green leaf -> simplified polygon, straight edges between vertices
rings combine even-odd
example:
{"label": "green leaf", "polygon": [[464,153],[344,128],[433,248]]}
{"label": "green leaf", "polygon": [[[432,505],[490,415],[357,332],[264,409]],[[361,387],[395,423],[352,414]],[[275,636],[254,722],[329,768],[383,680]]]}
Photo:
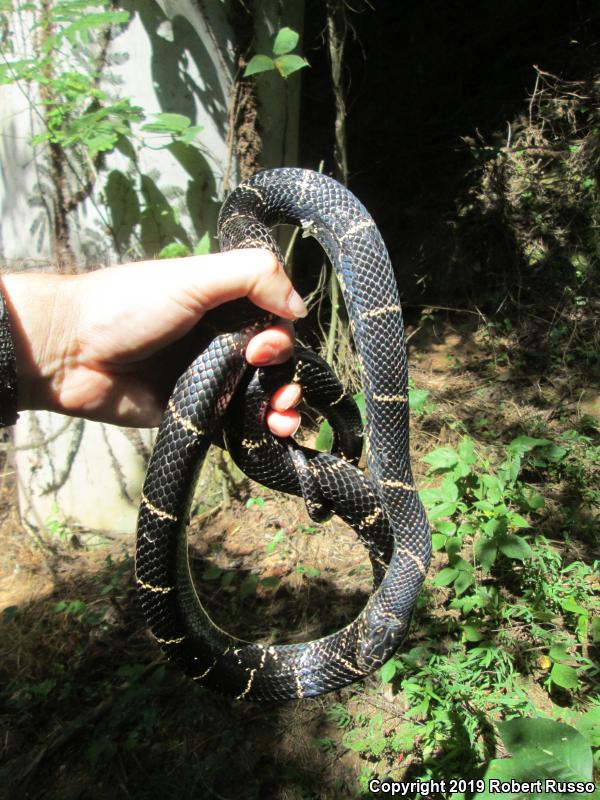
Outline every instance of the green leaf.
{"label": "green leaf", "polygon": [[456,523],[449,521],[438,521],[435,527],[437,532],[445,534],[447,536],[451,536],[455,533],[456,529]]}
{"label": "green leaf", "polygon": [[458,500],[459,496],[459,490],[456,482],[451,475],[445,475],[440,488],[441,499],[447,502],[454,502]]}
{"label": "green leaf", "polygon": [[466,572],[470,574],[473,573],[474,569],[471,563],[462,558],[457,558],[452,562],[452,566],[460,570],[461,571]]}
{"label": "green leaf", "polygon": [[209,581],[216,580],[220,578],[223,572],[223,570],[213,564],[207,565],[202,574],[202,578]]}
{"label": "green leaf", "polygon": [[307,565],[298,565],[295,570],[297,574],[305,574],[310,577],[317,578],[315,577],[320,577],[321,573],[319,569],[313,566]]}
{"label": "green leaf", "polygon": [[594,706],[582,715],[575,723],[577,730],[586,737],[593,747],[600,747],[600,706]]}
{"label": "green leaf", "polygon": [[288,27],[284,27],[278,31],[273,44],[273,53],[278,56],[291,52],[297,45],[299,40],[299,33]]}
{"label": "green leaf", "polygon": [[382,682],[386,683],[390,682],[395,675],[398,669],[399,665],[397,661],[392,658],[383,665],[380,670],[380,677]]}
{"label": "green leaf", "polygon": [[431,522],[442,517],[447,517],[453,515],[457,509],[457,504],[444,502],[440,504],[436,505],[428,510],[428,516]]}
{"label": "green leaf", "polygon": [[360,731],[354,730],[345,734],[342,738],[342,743],[350,749],[356,752],[361,752],[368,749],[368,741],[363,736],[365,735]]}
{"label": "green leaf", "polygon": [[444,534],[435,533],[435,531],[432,535],[432,546],[434,551],[437,551],[443,549],[445,545],[448,537]]}
{"label": "green leaf", "polygon": [[190,125],[177,139],[184,144],[188,145],[192,143],[198,136],[204,128],[204,126],[196,125]]}
{"label": "green leaf", "polygon": [[461,441],[458,447],[458,453],[462,461],[470,465],[476,462],[477,458],[475,451],[473,439],[465,436]]}
{"label": "green leaf", "polygon": [[101,131],[94,135],[88,136],[82,136],[82,141],[89,150],[89,155],[92,159],[100,152],[106,152],[112,150],[118,140],[119,136],[118,132],[108,130],[103,132]]}
{"label": "green leaf", "polygon": [[516,482],[521,466],[521,455],[509,453],[508,457],[501,465],[498,472],[505,482],[512,485]]}
{"label": "green leaf", "polygon": [[454,449],[447,447],[442,448],[437,448],[426,455],[422,460],[426,463],[430,465],[432,471],[435,470],[446,470],[458,463],[459,457]]}
{"label": "green leaf", "polygon": [[462,539],[459,537],[453,537],[446,538],[445,549],[449,557],[456,556],[461,549],[462,545]]}
{"label": "green leaf", "polygon": [[527,528],[531,527],[529,522],[525,518],[518,514],[511,511],[507,516],[509,524],[515,527],[520,528]]}
{"label": "green leaf", "polygon": [[576,614],[583,615],[587,615],[587,610],[576,602],[576,600],[572,596],[568,596],[563,599],[559,600],[560,605],[564,611]]}
{"label": "green leaf", "polygon": [[263,587],[267,589],[271,589],[276,588],[280,583],[282,579],[278,576],[270,576],[263,578],[260,582]]}
{"label": "green leaf", "polygon": [[265,55],[256,55],[251,58],[246,67],[243,74],[243,77],[248,77],[260,73],[273,70],[275,69],[275,63],[273,59]]}
{"label": "green leaf", "polygon": [[510,453],[517,454],[522,454],[529,451],[534,448],[552,444],[548,439],[538,439],[522,435],[517,437],[510,442],[507,449]]}
{"label": "green leaf", "polygon": [[382,734],[370,737],[369,744],[369,751],[373,756],[378,757],[382,754],[388,745],[388,741],[387,737]]}
{"label": "green leaf", "polygon": [[455,568],[451,567],[446,567],[439,572],[432,580],[433,585],[440,587],[447,586],[452,583],[456,580],[459,574],[459,570]]}
{"label": "green leaf", "polygon": [[279,530],[273,537],[272,539],[265,547],[267,553],[273,553],[277,547],[285,541],[285,533],[283,530]]}
{"label": "green leaf", "polygon": [[141,126],[143,131],[174,135],[180,134],[190,127],[191,123],[189,117],[176,113],[165,113],[152,114],[156,121]]}
{"label": "green leaf", "polygon": [[555,644],[548,652],[548,656],[554,661],[567,661],[570,657],[564,644]]}
{"label": "green leaf", "polygon": [[249,497],[246,502],[245,506],[249,509],[254,507],[261,508],[265,506],[265,501],[263,497],[258,496],[256,497]]}
{"label": "green leaf", "polygon": [[464,639],[469,642],[475,642],[483,640],[483,635],[480,629],[477,625],[471,624],[462,624],[462,634]]}
{"label": "green leaf", "polygon": [[318,435],[314,445],[316,449],[322,452],[328,452],[331,450],[333,443],[333,432],[329,423],[326,419],[320,426]]}
{"label": "green leaf", "polygon": [[240,586],[239,591],[239,595],[241,599],[243,599],[256,593],[256,589],[259,582],[259,576],[252,573],[245,577]]}
{"label": "green leaf", "polygon": [[360,391],[352,395],[352,397],[358,407],[363,425],[366,423],[366,403],[365,399],[364,392]]}
{"label": "green leaf", "polygon": [[485,512],[490,514],[497,513],[497,507],[493,504],[486,500],[480,500],[473,503],[473,507],[477,509]]}
{"label": "green leaf", "polygon": [[[561,722],[539,718],[518,718],[497,724],[503,743],[513,757],[505,759],[495,759],[490,762],[484,777],[486,784],[486,790],[476,794],[472,800],[515,799],[542,800],[564,798],[573,796],[544,791],[546,779],[577,782],[589,782],[592,778],[593,761],[591,749],[583,736],[575,729]],[[504,793],[490,790],[490,779],[502,781],[533,782],[541,781],[541,790],[526,793]]]}
{"label": "green leaf", "polygon": [[457,578],[454,583],[454,589],[458,597],[465,592],[474,582],[474,578],[468,571],[460,570]]}
{"label": "green leaf", "polygon": [[570,657],[566,649],[565,645],[555,645],[549,649],[548,656],[554,661],[564,661],[569,659]]}
{"label": "green leaf", "polygon": [[475,554],[484,574],[488,574],[496,559],[498,549],[495,540],[492,538],[482,536],[477,541],[475,545]]}
{"label": "green leaf", "polygon": [[577,638],[580,643],[584,643],[587,642],[589,627],[589,618],[586,613],[578,616],[576,624],[576,632]]}
{"label": "green leaf", "polygon": [[235,576],[233,572],[224,572],[221,578],[221,585],[226,588],[232,584],[234,580]]}
{"label": "green leaf", "polygon": [[211,252],[211,240],[210,235],[207,230],[202,236],[195,246],[193,252],[194,255],[203,255],[207,254]]}
{"label": "green leaf", "polygon": [[190,252],[186,245],[177,242],[173,242],[163,247],[158,256],[159,258],[164,259],[176,258],[189,256]]}
{"label": "green leaf", "polygon": [[594,643],[600,643],[600,616],[596,616],[592,618],[591,625],[591,638]]}
{"label": "green leaf", "polygon": [[542,454],[544,457],[552,461],[560,461],[564,459],[568,452],[567,448],[562,446],[552,444],[543,448]]}
{"label": "green leaf", "polygon": [[423,504],[428,508],[432,507],[443,499],[442,496],[440,487],[431,487],[419,491],[419,496]]}
{"label": "green leaf", "polygon": [[449,471],[449,475],[456,481],[461,478],[467,477],[471,474],[471,470],[470,466],[466,463],[459,459],[452,469]]}
{"label": "green leaf", "polygon": [[300,56],[291,54],[281,56],[274,60],[274,65],[283,78],[286,78],[295,72],[309,65],[308,62]]}
{"label": "green leaf", "polygon": [[417,413],[422,412],[427,399],[430,393],[427,389],[410,388],[408,396],[409,398],[409,407],[412,412]]}
{"label": "green leaf", "polygon": [[554,663],[550,674],[550,678],[553,683],[562,688],[569,690],[573,690],[577,689],[579,683],[578,680],[577,671],[572,667],[568,665],[560,663]]}
{"label": "green leaf", "polygon": [[503,482],[499,480],[495,475],[485,474],[480,478],[485,491],[485,498],[494,505],[498,504],[502,499],[505,487]]}
{"label": "green leaf", "polygon": [[524,561],[531,557],[532,551],[528,543],[521,537],[515,534],[503,534],[496,539],[500,551],[507,557]]}
{"label": "green leaf", "polygon": [[517,718],[497,725],[505,747],[512,756],[521,755],[543,765],[544,770],[548,769],[549,775],[556,774],[559,770],[565,774],[569,774],[571,780],[591,780],[593,766],[590,748],[581,734],[572,727],[554,720],[538,718]]}
{"label": "green leaf", "polygon": [[507,529],[507,525],[506,520],[497,518],[492,518],[487,521],[483,527],[483,530],[486,535],[495,537],[501,535],[505,533]]}
{"label": "green leaf", "polygon": [[533,490],[529,490],[523,493],[523,499],[530,510],[538,510],[544,507],[545,503],[545,498]]}
{"label": "green leaf", "polygon": [[75,31],[79,32],[90,29],[103,27],[110,24],[123,24],[127,22],[129,18],[129,12],[125,11],[112,11],[91,13],[88,10],[86,14],[78,19],[65,29],[65,35]]}

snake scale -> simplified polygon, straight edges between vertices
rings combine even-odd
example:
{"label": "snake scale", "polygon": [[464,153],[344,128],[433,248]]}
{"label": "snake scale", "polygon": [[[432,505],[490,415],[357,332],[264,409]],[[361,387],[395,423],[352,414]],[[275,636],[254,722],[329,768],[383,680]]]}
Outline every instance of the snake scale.
{"label": "snake scale", "polygon": [[[139,513],[136,558],[136,582],[141,605],[151,632],[166,654],[195,681],[238,699],[271,701],[315,696],[366,677],[393,655],[405,637],[416,599],[430,562],[430,530],[413,481],[409,458],[407,358],[398,288],[384,242],[367,210],[344,186],[321,173],[300,169],[283,168],[260,172],[234,190],[223,204],[218,221],[221,250],[249,247],[268,247],[281,256],[269,229],[279,223],[295,224],[318,240],[334,266],[345,300],[363,376],[369,447],[369,478],[355,467],[356,453],[344,452],[344,443],[337,448],[342,457],[309,450],[268,435],[263,415],[256,423],[254,411],[229,413],[228,407],[242,383],[246,392],[260,380],[256,375],[249,382],[244,352],[250,338],[273,321],[269,315],[254,308],[254,321],[215,336],[179,378],[167,407],[149,463]],[[374,589],[358,618],[337,632],[314,641],[273,646],[251,643],[229,635],[213,623],[196,595],[188,560],[186,527],[195,480],[210,443],[221,434],[245,470],[258,482],[298,494],[314,493],[307,504],[313,517],[323,518],[333,511],[350,524],[368,548],[374,572]],[[341,386],[331,398],[319,389],[316,394],[331,412],[341,400]],[[301,357],[317,375],[319,365]],[[251,417],[246,429],[242,417]]]}

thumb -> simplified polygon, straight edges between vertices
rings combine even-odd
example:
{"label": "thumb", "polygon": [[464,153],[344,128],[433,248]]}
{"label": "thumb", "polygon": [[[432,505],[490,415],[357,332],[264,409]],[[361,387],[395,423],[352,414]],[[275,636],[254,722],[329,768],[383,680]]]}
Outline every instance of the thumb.
{"label": "thumb", "polygon": [[261,308],[285,319],[293,319],[306,316],[308,311],[300,295],[295,291],[291,282],[274,253],[266,249],[243,249],[207,256],[191,257],[185,261],[198,261],[190,266],[197,267],[198,280],[196,286],[197,299],[205,312],[225,302],[247,296],[254,303]]}

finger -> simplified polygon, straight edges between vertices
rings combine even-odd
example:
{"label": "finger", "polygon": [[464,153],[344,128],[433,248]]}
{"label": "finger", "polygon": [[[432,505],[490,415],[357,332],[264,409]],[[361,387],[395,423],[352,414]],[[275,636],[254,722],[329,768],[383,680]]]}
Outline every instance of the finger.
{"label": "finger", "polygon": [[208,310],[224,302],[246,296],[259,307],[287,319],[294,319],[305,316],[308,312],[303,300],[294,289],[290,280],[274,254],[267,249],[242,249],[214,255],[197,257],[197,268],[198,272],[197,293],[204,311]]}
{"label": "finger", "polygon": [[299,403],[301,398],[301,387],[297,384],[288,384],[281,387],[272,394],[270,401],[271,408],[277,411],[286,411],[291,409]]}
{"label": "finger", "polygon": [[252,338],[246,349],[246,357],[249,363],[255,366],[263,366],[269,364],[280,364],[288,360],[293,355],[294,335],[292,326],[282,323],[271,327]]}
{"label": "finger", "polygon": [[299,428],[301,419],[299,414],[294,410],[280,411],[270,410],[267,414],[267,423],[272,433],[280,437],[284,437],[293,436]]}

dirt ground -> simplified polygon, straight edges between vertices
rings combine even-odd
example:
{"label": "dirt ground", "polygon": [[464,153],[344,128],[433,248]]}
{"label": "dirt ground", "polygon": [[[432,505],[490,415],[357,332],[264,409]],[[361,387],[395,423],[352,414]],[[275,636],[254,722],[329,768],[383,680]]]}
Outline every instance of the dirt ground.
{"label": "dirt ground", "polygon": [[[343,696],[348,707],[358,714],[383,714],[383,725],[393,729],[402,713],[402,698],[390,696],[374,678],[358,696],[348,690],[323,698],[271,708],[234,703],[192,686],[163,662],[137,610],[132,575],[134,538],[114,538],[90,549],[79,534],[57,542],[45,535],[42,541],[22,528],[15,503],[15,478],[7,445],[0,495],[0,677],[7,690],[0,704],[0,798],[114,798],[179,797],[254,798],[344,797],[364,767],[358,753],[348,749],[342,756],[314,745],[315,740],[327,741],[335,726],[324,711]],[[350,621],[363,606],[370,590],[371,570],[366,554],[354,535],[338,518],[322,525],[312,524],[300,502],[241,480],[231,485],[227,506],[222,499],[193,521],[190,530],[191,559],[202,599],[216,622],[232,633],[271,643],[297,641],[323,635]],[[427,308],[419,323],[409,329],[410,373],[416,387],[428,390],[433,409],[412,417],[412,460],[420,486],[427,484],[421,459],[430,449],[451,441],[462,424],[477,432],[487,446],[510,439],[512,431],[529,432],[537,419],[550,431],[561,415],[599,414],[599,395],[583,376],[525,376],[516,359],[505,356],[515,344],[512,335],[491,337],[481,318],[472,312],[451,315]],[[438,569],[443,557],[436,554],[431,574]],[[412,630],[411,643],[419,641],[419,630]]]}

